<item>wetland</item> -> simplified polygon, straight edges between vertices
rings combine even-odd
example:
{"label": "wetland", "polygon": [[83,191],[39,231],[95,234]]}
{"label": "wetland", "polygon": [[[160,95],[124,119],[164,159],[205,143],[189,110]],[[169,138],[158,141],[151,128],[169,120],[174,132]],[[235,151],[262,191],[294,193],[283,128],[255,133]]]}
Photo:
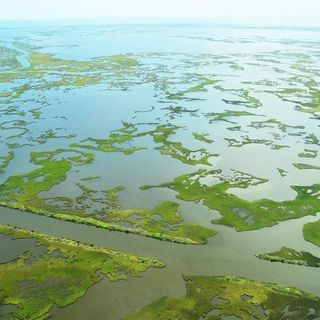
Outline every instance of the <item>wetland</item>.
{"label": "wetland", "polygon": [[320,29],[314,29],[225,26],[187,23],[165,24],[109,24],[78,21],[52,24],[44,22],[1,23],[0,43],[0,317],[4,319],[169,319],[229,320],[236,319],[320,319],[320,215],[320,50]]}

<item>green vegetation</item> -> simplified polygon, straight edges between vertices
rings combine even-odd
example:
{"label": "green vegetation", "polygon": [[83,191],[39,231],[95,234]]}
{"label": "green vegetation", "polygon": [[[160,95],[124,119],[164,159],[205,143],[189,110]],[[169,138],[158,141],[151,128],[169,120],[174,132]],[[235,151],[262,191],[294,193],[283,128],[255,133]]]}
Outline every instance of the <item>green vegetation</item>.
{"label": "green vegetation", "polygon": [[178,212],[178,204],[174,202],[163,202],[152,210],[142,209],[116,209],[105,211],[101,210],[92,214],[96,217],[92,218],[87,212],[78,209],[68,210],[67,207],[71,201],[64,197],[58,197],[54,199],[44,199],[47,200],[52,200],[64,205],[64,207],[58,207],[44,202],[42,205],[45,209],[28,206],[17,203],[4,202],[0,201],[0,205],[16,209],[22,211],[26,211],[62,220],[67,221],[94,226],[101,228],[118,231],[136,234],[161,240],[185,244],[205,244],[208,238],[216,234],[215,230],[192,224],[185,223]]}
{"label": "green vegetation", "polygon": [[[208,238],[216,234],[214,230],[195,225],[185,223],[181,217],[178,204],[173,202],[163,202],[152,210],[142,209],[127,209],[121,210],[117,195],[125,187],[119,186],[103,191],[95,191],[81,184],[77,185],[83,193],[74,199],[65,196],[55,197],[47,197],[41,196],[42,191],[47,191],[67,178],[67,174],[74,165],[78,166],[93,162],[93,155],[88,153],[66,149],[59,149],[52,152],[37,152],[31,153],[31,162],[41,167],[23,175],[9,177],[0,187],[0,205],[68,221],[86,224],[108,229],[128,232],[175,242],[193,244],[201,244],[206,242]],[[95,210],[97,202],[101,208]]]}
{"label": "green vegetation", "polygon": [[199,83],[199,84],[192,86],[183,92],[186,93],[193,93],[202,92],[206,92],[208,91],[206,87],[209,86],[211,86],[219,82],[219,80],[214,79],[210,79],[206,77],[201,77],[197,79]]}
{"label": "green vegetation", "polygon": [[200,319],[211,320],[221,320],[233,317],[237,319],[290,319],[295,320],[308,319],[310,314],[311,309],[313,314],[309,317],[314,319],[320,316],[320,299],[317,297],[295,288],[282,286],[270,283],[262,283],[247,279],[230,276],[221,277],[215,276],[183,276],[186,283],[186,296],[181,298],[168,297],[164,297],[148,305],[135,315],[130,316],[125,319],[132,320],[173,320],[177,319],[190,320]]}
{"label": "green vegetation", "polygon": [[[320,246],[320,219],[319,221],[305,224],[303,227],[303,235],[305,240],[310,242],[318,246]],[[318,207],[318,211],[320,210]]]}
{"label": "green vegetation", "polygon": [[[27,127],[33,122],[28,122],[24,120],[20,119],[5,121],[0,124],[0,130],[3,130],[7,132],[6,137],[6,145],[10,148],[15,148],[20,147],[25,145],[34,146],[36,142],[36,144],[41,145],[47,143],[49,139],[68,139],[72,138],[76,136],[75,134],[58,134],[58,132],[64,130],[64,128],[47,129],[41,132],[38,136],[34,136],[30,140],[30,134],[32,134],[31,130]],[[21,139],[27,139],[28,143],[21,143]],[[36,118],[39,117],[33,113],[31,115]],[[13,138],[17,139],[11,142]]]}
{"label": "green vegetation", "polygon": [[76,136],[75,134],[63,135],[58,135],[57,131],[59,130],[57,129],[51,129],[47,130],[34,139],[39,145],[44,144],[46,143],[48,139],[68,139],[72,138]]}
{"label": "green vegetation", "polygon": [[18,229],[7,226],[0,225],[0,234],[4,234],[16,239],[35,239],[37,246],[45,246],[45,252],[32,261],[28,260],[32,255],[32,251],[24,252],[14,260],[0,265],[0,305],[12,304],[19,307],[10,315],[10,319],[47,319],[50,315],[50,310],[53,305],[60,307],[66,306],[83,296],[89,287],[105,278],[111,281],[124,280],[131,276],[137,276],[142,272],[151,267],[165,267],[162,262],[150,258],[133,255],[81,243],[70,240],[58,238],[23,229]]}
{"label": "green vegetation", "polygon": [[297,169],[304,170],[320,170],[320,166],[307,164],[301,163],[293,163],[293,166],[297,168]]}
{"label": "green vegetation", "polygon": [[[23,120],[12,120],[10,121],[5,121],[1,123],[0,124],[0,130],[4,130],[9,131],[7,138],[7,139],[18,138],[22,137],[25,134],[29,131],[25,126],[29,123]],[[13,130],[14,134],[9,135],[11,131],[9,130]],[[19,132],[16,131],[21,131]]]}
{"label": "green vegetation", "polygon": [[[61,78],[49,84],[47,88],[68,85],[84,85],[97,83],[102,77],[91,73],[105,69],[112,69],[116,68],[125,69],[133,68],[139,65],[138,61],[131,55],[120,55],[96,58],[85,61],[73,60],[67,60],[54,57],[52,53],[32,52],[29,58],[30,66],[22,69],[19,72],[11,73],[11,81],[15,78],[38,78],[43,76],[48,72],[56,72],[56,76],[61,71]],[[0,75],[4,79],[10,75],[7,72]]]}
{"label": "green vegetation", "polygon": [[169,136],[175,133],[175,131],[180,127],[168,124],[170,125],[158,125],[155,130],[148,132],[152,137],[155,143],[161,143],[160,147],[155,148],[158,150],[164,155],[168,155],[184,163],[192,165],[200,164],[207,165],[211,164],[207,161],[211,157],[218,155],[209,153],[206,149],[202,148],[195,150],[190,150],[182,146],[181,142],[177,142],[169,141]]}
{"label": "green vegetation", "polygon": [[223,121],[234,124],[236,124],[238,123],[229,119],[232,118],[236,118],[246,116],[259,116],[259,115],[246,111],[242,111],[228,110],[224,111],[226,112],[216,113],[218,112],[207,113],[206,112],[205,117],[209,118],[209,122],[210,124],[216,121]]}
{"label": "green vegetation", "polygon": [[228,190],[234,188],[245,188],[266,182],[267,180],[254,177],[250,175],[235,171],[232,177],[223,175],[221,170],[207,170],[201,169],[194,173],[180,176],[173,181],[156,186],[145,186],[141,188],[144,190],[157,187],[167,187],[177,192],[176,198],[186,201],[201,202],[210,209],[218,210],[222,217],[211,221],[215,224],[221,224],[235,228],[239,231],[252,230],[275,225],[280,221],[302,217],[308,215],[315,215],[319,210],[319,199],[320,185],[316,184],[311,186],[291,186],[292,189],[297,192],[296,200],[278,202],[267,199],[252,201],[243,200],[235,195],[228,193]]}
{"label": "green vegetation", "polygon": [[210,144],[211,143],[215,141],[212,140],[205,137],[209,135],[210,134],[201,134],[194,132],[191,134],[195,137],[194,138],[200,141],[205,142]]}
{"label": "green vegetation", "polygon": [[21,65],[17,59],[16,57],[18,54],[19,53],[15,50],[2,46],[0,46],[0,71],[7,70],[17,69],[17,68],[21,67]]}
{"label": "green vegetation", "polygon": [[271,145],[273,144],[272,140],[262,139],[250,138],[250,137],[246,135],[247,136],[241,136],[242,140],[234,138],[224,138],[224,140],[228,142],[228,146],[231,147],[242,147],[249,144],[258,144]]}
{"label": "green vegetation", "polygon": [[242,147],[246,145],[253,144],[263,144],[267,146],[271,146],[271,149],[278,150],[284,148],[289,148],[289,146],[287,145],[283,145],[275,144],[273,140],[266,139],[262,139],[252,138],[247,135],[243,136],[241,136],[241,141],[240,139],[232,138],[223,138],[228,142],[228,146],[231,147]]}
{"label": "green vegetation", "polygon": [[101,177],[99,176],[88,176],[83,178],[80,180],[85,181],[89,181],[93,180],[98,179]]}
{"label": "green vegetation", "polygon": [[299,157],[310,158],[316,158],[318,153],[318,151],[316,150],[308,149],[304,149],[304,152],[299,153],[298,155]]}
{"label": "green vegetation", "polygon": [[[27,58],[30,64],[29,66],[13,70],[4,71],[0,73],[0,83],[10,83],[14,84],[14,88],[10,90],[11,94],[5,93],[2,97],[2,103],[9,103],[20,98],[27,92],[34,90],[40,91],[60,88],[67,90],[79,87],[98,84],[107,78],[111,76],[121,81],[124,77],[134,73],[139,64],[138,60],[132,54],[110,56],[94,58],[85,61],[75,60],[68,60],[55,57],[53,54],[34,51],[27,53]],[[128,84],[123,82],[118,86],[125,88]],[[38,111],[35,116],[39,116]]]}
{"label": "green vegetation", "polygon": [[[143,147],[135,147],[129,144],[133,139],[142,136],[146,134],[144,133],[142,134],[138,133],[138,130],[136,126],[132,124],[123,122],[123,127],[109,134],[109,137],[105,139],[99,139],[89,138],[85,140],[81,141],[81,143],[74,143],[69,146],[73,147],[77,147],[89,149],[97,150],[105,152],[121,152],[128,155],[132,154],[137,151],[147,149]],[[93,145],[89,143],[95,143]]]}
{"label": "green vegetation", "polygon": [[162,110],[167,110],[166,115],[170,120],[174,119],[179,116],[181,117],[182,115],[187,114],[191,116],[197,117],[199,112],[199,109],[189,109],[185,107],[177,106],[168,106],[170,107],[162,108]]}
{"label": "green vegetation", "polygon": [[7,155],[3,156],[0,156],[0,174],[4,173],[5,170],[8,166],[11,160],[13,160],[14,156],[14,154],[11,150]]}
{"label": "green vegetation", "polygon": [[[82,149],[105,152],[117,152],[129,155],[147,148],[140,141],[153,140],[152,148],[167,156],[189,165],[210,166],[216,154],[201,147],[213,142],[204,132],[210,132],[219,146],[240,147],[255,144],[263,144],[277,150],[291,146],[295,140],[318,146],[319,139],[314,132],[307,132],[308,126],[286,124],[263,106],[264,94],[281,98],[292,105],[291,111],[307,109],[314,110],[319,106],[319,91],[315,80],[318,73],[309,66],[308,59],[297,54],[286,57],[279,52],[251,55],[251,62],[243,61],[241,55],[150,53],[128,54],[90,58],[83,60],[65,59],[43,51],[49,48],[34,47],[16,39],[14,45],[25,51],[26,66],[22,66],[16,58],[21,52],[4,49],[2,58],[5,68],[1,67],[0,80],[3,85],[0,114],[4,119],[0,125],[3,135],[3,142],[10,148],[21,148],[22,153],[30,146],[44,145],[44,150],[50,150],[54,143],[70,146],[47,154],[41,153],[44,157],[31,155],[31,161],[36,167],[29,173],[12,176],[0,186],[0,200],[3,205],[76,222],[182,242],[204,242],[207,236],[199,236],[205,229],[192,230],[182,219],[174,205],[168,207],[168,216],[160,216],[152,214],[168,202],[160,203],[156,208],[141,209],[137,216],[138,209],[122,209],[116,194],[123,189],[117,187],[106,190],[94,190],[83,184],[69,185],[78,181],[83,182],[96,177],[77,177],[75,167],[92,163],[94,154],[78,151]],[[240,230],[248,230],[270,226],[280,221],[315,213],[318,209],[317,202],[318,185],[307,187],[291,187],[298,192],[296,200],[289,202],[276,202],[265,199],[254,201],[246,201],[229,193],[233,187],[249,188],[255,184],[241,185],[227,177],[214,177],[217,171],[206,171],[199,181],[191,175],[186,175],[186,181],[182,181],[180,186],[168,186],[178,192],[178,197],[187,201],[203,201],[206,206],[220,211],[223,218],[212,221],[232,226]],[[52,114],[45,109],[55,98],[59,103],[64,100],[64,91],[97,84],[90,92],[109,90],[142,90],[136,93],[144,95],[143,86],[149,86],[150,100],[146,98],[145,115],[128,107],[128,117],[120,129],[102,134],[94,131],[91,136],[68,142],[74,135],[64,130],[73,120],[68,120],[59,107]],[[266,66],[274,74],[273,81],[262,78],[251,82],[243,78],[247,65],[252,70],[258,71]],[[64,187],[79,188],[80,195],[74,198],[63,196],[49,197],[46,191],[59,192],[59,188],[52,188],[65,181]],[[179,139],[181,130],[194,137],[193,143],[200,144],[189,149],[185,141]],[[188,132],[188,127],[181,126],[191,120],[200,125],[206,123],[206,127],[196,132]],[[279,67],[278,61],[302,75],[288,73],[288,77],[283,77],[283,69]],[[317,158],[318,153],[310,147],[298,156]],[[1,157],[0,172],[4,171],[10,159]],[[47,116],[52,116],[57,123],[53,128],[48,127]],[[212,186],[201,182],[208,178],[218,182]],[[217,66],[223,68],[223,73],[214,74],[212,70]],[[282,169],[278,169],[282,177],[289,173]],[[180,216],[175,224],[172,219],[174,215]],[[313,119],[317,119],[318,113],[312,111]],[[208,98],[216,104],[202,102]],[[130,123],[135,117],[142,122]],[[303,164],[297,164],[302,169],[309,169]],[[206,229],[205,234],[215,233]],[[224,128],[229,130],[226,138]],[[77,163],[77,157],[84,160]],[[249,108],[259,108],[256,112]],[[54,142],[49,139],[61,139]]]}
{"label": "green vegetation", "polygon": [[225,89],[219,86],[220,87],[216,87],[223,91],[226,91],[240,98],[242,100],[222,99],[226,104],[244,106],[248,108],[257,108],[261,106],[262,106],[262,104],[260,100],[250,94],[249,90],[245,89]]}
{"label": "green vegetation", "polygon": [[308,252],[302,251],[298,251],[290,248],[284,247],[281,248],[281,249],[275,252],[271,253],[262,254],[256,255],[259,259],[267,260],[273,262],[279,262],[299,265],[313,267],[320,267],[320,258],[317,257],[313,255]]}
{"label": "green vegetation", "polygon": [[282,132],[287,132],[288,130],[289,129],[302,130],[306,128],[303,126],[293,126],[283,123],[282,122],[275,119],[267,119],[269,120],[261,121],[257,121],[251,122],[250,127],[252,127],[256,129],[267,128],[277,128]]}
{"label": "green vegetation", "polygon": [[285,170],[280,168],[277,168],[278,171],[282,178],[283,177],[284,177],[288,175],[288,171]]}
{"label": "green vegetation", "polygon": [[320,105],[311,105],[307,104],[302,107],[299,107],[298,110],[302,112],[314,114],[316,115],[317,114],[320,112]]}
{"label": "green vegetation", "polygon": [[[170,156],[184,163],[192,165],[201,164],[206,165],[210,165],[208,158],[218,155],[210,153],[204,148],[200,148],[195,150],[190,150],[183,146],[181,142],[169,141],[169,136],[175,133],[178,128],[181,128],[170,124],[162,125],[157,125],[155,129],[153,130],[139,132],[137,125],[123,122],[123,127],[110,133],[108,139],[99,139],[89,138],[78,143],[73,143],[69,146],[74,147],[103,151],[104,152],[121,152],[128,155],[132,154],[137,151],[144,150],[147,148],[141,147],[136,147],[131,144],[134,139],[148,135],[152,137],[155,143],[161,145],[155,148],[155,149],[160,151],[161,154]],[[89,143],[95,143],[93,145]]]}
{"label": "green vegetation", "polygon": [[190,150],[182,146],[183,145],[179,142],[174,142],[168,141],[156,149],[160,150],[161,154],[166,155],[168,155],[175,159],[179,160],[184,163],[192,165],[202,164],[205,165],[211,165],[209,161],[208,161],[210,157],[217,156],[217,154],[210,154],[210,153],[205,150],[207,149],[202,148],[195,150]]}
{"label": "green vegetation", "polygon": [[40,167],[24,175],[18,176],[10,176],[0,187],[0,197],[1,201],[10,203],[12,202],[22,206],[32,206],[37,207],[41,201],[38,195],[42,192],[50,189],[67,178],[67,173],[72,167],[72,165],[82,165],[90,163],[93,161],[93,155],[88,153],[65,149],[59,149],[52,152],[35,152],[31,153],[31,162]]}
{"label": "green vegetation", "polygon": [[304,137],[306,138],[304,139],[306,144],[310,144],[318,146],[320,146],[320,140],[315,134],[311,133]]}
{"label": "green vegetation", "polygon": [[180,84],[187,88],[183,90],[173,90],[176,92],[171,92],[168,90],[169,84],[168,80],[163,81],[163,88],[166,95],[166,99],[173,101],[178,101],[185,100],[189,101],[196,100],[201,100],[196,97],[190,97],[190,94],[200,93],[204,93],[208,91],[207,87],[213,87],[217,83],[221,81],[216,79],[211,79],[206,76],[201,75],[197,74],[191,75],[193,74],[187,74],[185,80],[180,81]]}
{"label": "green vegetation", "polygon": [[144,230],[145,234],[149,233],[153,237],[160,239],[172,241],[189,244],[202,244],[207,242],[207,238],[211,237],[217,233],[214,230],[202,227],[203,226],[189,224],[184,222],[179,213],[179,205],[174,202],[168,201],[162,203],[151,210],[141,209],[132,209],[116,210],[109,212],[110,220],[115,221],[113,222],[119,221],[130,224],[133,229],[136,228]]}
{"label": "green vegetation", "polygon": [[[316,165],[320,143],[317,131],[320,111],[319,76],[319,60],[312,41],[292,42],[288,39],[276,39],[277,44],[294,44],[297,52],[282,50],[255,53],[243,51],[223,54],[171,52],[145,52],[81,59],[66,58],[75,50],[66,46],[83,45],[77,39],[82,29],[75,28],[73,43],[60,42],[59,56],[49,53],[56,41],[66,29],[26,33],[4,32],[0,49],[0,131],[3,150],[0,156],[0,205],[59,219],[186,244],[201,244],[216,233],[212,229],[187,223],[180,212],[178,202],[166,201],[144,208],[128,207],[121,207],[119,193],[129,203],[134,196],[137,176],[147,161],[148,173],[161,176],[162,165],[169,165],[168,172],[182,172],[189,164],[198,166],[195,173],[185,174],[159,187],[171,188],[181,200],[197,202],[221,213],[212,223],[233,227],[240,231],[257,229],[319,212],[320,185],[291,186],[297,197],[291,201],[273,201],[266,199],[248,201],[236,196],[238,188],[244,188],[247,196],[256,194],[255,186],[268,181],[244,173],[230,170],[233,166],[247,166],[238,158],[258,155],[251,171],[260,170],[258,161],[274,153],[274,160],[266,170],[287,177],[284,181],[294,181],[298,171],[289,169],[291,151],[298,150],[301,163],[293,163],[297,169],[319,169],[318,166],[303,164],[311,157]],[[38,305],[36,317],[46,316],[52,304],[62,306],[78,297],[106,271],[105,260],[100,259],[100,249],[63,240],[58,241],[42,235],[40,245],[62,247],[57,257],[55,249],[49,249],[29,265],[29,252],[0,267],[0,303],[7,303],[3,285],[19,308],[15,312],[15,319],[28,319],[27,310]],[[319,309],[302,308],[304,295],[300,291],[233,278],[189,277],[186,299],[164,299],[172,304],[169,310],[158,309],[157,318],[224,319],[233,315],[241,318],[274,319],[294,318],[301,319],[316,317]],[[107,278],[125,277],[141,268],[122,261],[115,266],[115,258],[109,251],[103,254],[111,264]],[[283,247],[279,252],[267,254],[276,259],[313,263],[315,257]],[[306,240],[319,245],[320,223],[312,223],[303,227]],[[230,37],[222,40],[236,48],[236,42],[255,46],[262,39]],[[210,169],[215,157],[211,136],[223,154],[220,163],[225,171]],[[139,169],[131,178],[129,169],[118,175],[113,170],[119,170],[118,159],[126,165]],[[87,26],[87,39],[106,33],[95,26]],[[207,34],[192,34],[199,44],[205,41],[218,41]],[[108,30],[114,35],[127,34],[126,26]],[[126,157],[147,148],[160,152],[163,157],[152,152],[142,152],[135,157]],[[128,194],[123,192],[124,186],[118,184],[130,179]],[[125,121],[119,129],[110,132],[121,119]],[[137,26],[132,32],[143,31],[143,26]],[[153,200],[160,195],[146,192]],[[103,129],[103,117],[109,117]],[[94,48],[84,53],[100,52]],[[269,152],[273,150],[288,148],[279,152]],[[26,301],[29,296],[39,299]],[[97,163],[92,162],[97,153]],[[119,153],[113,157],[110,152]]]}
{"label": "green vegetation", "polygon": [[[74,143],[70,144],[70,147],[75,147],[89,149],[94,150],[98,150],[104,152],[121,152],[128,155],[132,154],[138,151],[144,150],[147,149],[143,147],[139,147],[123,146],[125,147],[118,146],[114,146],[114,144],[123,143],[124,143],[124,141],[118,142],[118,136],[117,138],[107,139],[101,139],[89,138],[85,140],[81,141],[81,143]],[[89,144],[88,145],[88,141],[90,144],[92,141],[95,145],[93,146]]]}

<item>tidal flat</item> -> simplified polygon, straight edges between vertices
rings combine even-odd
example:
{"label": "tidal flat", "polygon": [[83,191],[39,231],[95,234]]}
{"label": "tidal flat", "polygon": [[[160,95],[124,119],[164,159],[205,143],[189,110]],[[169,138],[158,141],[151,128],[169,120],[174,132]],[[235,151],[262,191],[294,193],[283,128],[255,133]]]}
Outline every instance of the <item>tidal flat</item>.
{"label": "tidal flat", "polygon": [[[0,268],[13,270],[5,283],[0,281],[0,317],[6,319],[19,318],[62,318],[119,320],[131,316],[156,318],[155,310],[167,310],[168,316],[177,318],[226,319],[231,315],[245,320],[249,313],[257,318],[317,319],[319,311],[313,303],[319,299],[304,292],[320,296],[318,268],[305,268],[314,257],[320,257],[319,244],[320,181],[319,158],[320,152],[319,29],[273,28],[183,24],[113,24],[78,22],[39,25],[23,22],[9,25],[0,24],[0,221],[22,229],[1,228],[0,249],[4,256],[9,252],[17,255],[0,264]],[[51,256],[45,239],[51,239],[55,246],[90,242],[93,246],[79,245],[85,252],[93,248],[109,261],[110,252],[133,252],[129,257],[146,256],[143,263],[133,267],[121,262],[103,276],[104,258],[93,267],[81,269],[86,263],[81,252]],[[198,295],[185,296],[183,274],[194,275],[187,279],[187,288],[209,286],[213,296],[228,282],[230,297],[239,293],[239,304],[226,304],[211,313],[209,305],[197,305]],[[248,284],[266,297],[278,294],[283,304],[268,306],[276,298],[259,300],[260,308],[245,289]],[[47,280],[48,263],[53,266],[58,262],[66,281]],[[270,256],[302,262],[281,264],[260,260],[254,256],[265,252]],[[30,236],[41,244],[31,246],[35,253],[19,250],[30,246]],[[47,299],[36,312],[34,306],[40,303],[37,299],[42,292]],[[30,235],[14,240],[13,234],[21,232]],[[23,298],[25,288],[31,300],[26,304]],[[193,315],[190,305],[200,307]],[[86,277],[78,280],[79,269]],[[163,267],[142,272],[155,265]],[[39,278],[28,279],[32,272]],[[109,282],[120,278],[129,281]]]}

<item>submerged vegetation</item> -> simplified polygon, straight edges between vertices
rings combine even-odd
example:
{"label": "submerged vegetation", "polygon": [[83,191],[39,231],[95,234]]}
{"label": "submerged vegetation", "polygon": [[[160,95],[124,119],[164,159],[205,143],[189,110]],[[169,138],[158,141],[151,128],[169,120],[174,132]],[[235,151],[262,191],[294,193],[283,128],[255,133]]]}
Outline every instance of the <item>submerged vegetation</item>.
{"label": "submerged vegetation", "polygon": [[298,251],[290,248],[284,247],[283,246],[280,250],[270,253],[256,255],[259,259],[266,260],[273,262],[279,262],[299,265],[313,267],[320,267],[320,258],[317,257],[313,255],[308,252],[302,251]]}
{"label": "submerged vegetation", "polygon": [[50,315],[50,310],[53,305],[64,307],[82,297],[89,287],[105,278],[111,281],[124,280],[131,276],[137,276],[150,267],[164,267],[163,263],[157,260],[145,257],[137,256],[81,243],[65,239],[57,238],[24,229],[18,229],[7,226],[0,225],[0,234],[8,236],[13,239],[34,239],[37,247],[41,246],[45,248],[44,252],[30,261],[32,251],[24,252],[11,261],[0,264],[0,308],[8,304],[18,307],[9,315],[9,319],[47,319]]}
{"label": "submerged vegetation", "polygon": [[127,317],[127,319],[134,320],[158,320],[191,319],[221,320],[231,317],[238,319],[290,319],[294,320],[309,319],[315,319],[320,316],[320,298],[291,287],[284,287],[276,284],[256,282],[248,279],[229,276],[220,277],[216,276],[183,276],[186,283],[186,296],[181,298],[168,297],[164,297],[148,305],[135,315]]}

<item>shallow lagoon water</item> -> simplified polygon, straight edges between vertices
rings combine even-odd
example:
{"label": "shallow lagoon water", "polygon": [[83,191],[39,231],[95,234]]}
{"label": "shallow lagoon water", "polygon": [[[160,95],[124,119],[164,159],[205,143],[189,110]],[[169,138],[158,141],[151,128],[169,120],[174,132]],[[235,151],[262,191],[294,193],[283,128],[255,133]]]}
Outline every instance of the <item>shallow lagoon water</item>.
{"label": "shallow lagoon water", "polygon": [[[71,168],[66,180],[40,195],[79,197],[80,191],[76,184],[84,177],[97,176],[101,178],[84,183],[97,190],[104,190],[120,184],[127,188],[118,194],[122,208],[152,208],[164,200],[175,200],[181,205],[181,214],[186,221],[215,229],[219,232],[204,246],[181,245],[132,235],[64,222],[0,207],[0,222],[27,228],[53,235],[162,259],[167,265],[166,269],[146,271],[141,277],[114,283],[103,281],[90,288],[85,296],[66,308],[54,309],[52,319],[120,319],[164,295],[182,296],[186,290],[181,274],[235,275],[297,287],[320,295],[320,274],[318,269],[259,261],[254,255],[263,252],[270,252],[286,246],[320,255],[320,249],[302,238],[302,225],[320,218],[314,216],[283,222],[271,228],[239,233],[231,228],[210,224],[211,219],[220,215],[199,203],[191,203],[175,199],[176,192],[168,189],[139,190],[142,185],[157,185],[202,168],[209,169],[236,170],[269,180],[268,182],[244,189],[234,188],[227,191],[247,200],[270,199],[277,201],[294,200],[296,193],[290,185],[312,185],[320,182],[320,170],[298,170],[292,163],[319,164],[320,144],[307,139],[309,135],[320,136],[319,114],[299,111],[300,103],[311,103],[309,93],[317,87],[303,85],[310,77],[316,83],[320,82],[319,63],[314,58],[319,52],[320,37],[319,30],[254,28],[240,28],[235,26],[145,25],[125,25],[85,24],[77,26],[44,26],[40,31],[37,26],[27,25],[25,29],[17,31],[12,25],[0,27],[5,35],[0,37],[0,44],[19,51],[18,61],[27,68],[30,51],[52,53],[62,59],[85,60],[107,55],[133,53],[140,63],[138,71],[126,74],[109,73],[101,83],[80,87],[31,88],[16,99],[2,104],[1,122],[25,119],[28,133],[16,138],[6,138],[20,131],[16,128],[0,131],[3,151],[14,150],[15,157],[0,177],[1,184],[10,176],[24,174],[38,167],[30,162],[30,152],[70,149],[70,145],[89,138],[106,139],[111,132],[122,127],[124,122],[137,124],[139,132],[146,132],[161,124],[172,124],[183,127],[168,137],[169,141],[177,141],[190,150],[204,148],[209,152],[218,155],[208,158],[208,164],[191,165],[159,152],[157,143],[147,134],[135,139],[129,145],[148,148],[129,155],[118,152],[105,152],[89,149],[80,150],[94,153],[95,159],[92,164]],[[277,95],[278,90],[297,87],[306,89],[297,102],[291,97]],[[18,254],[21,250],[21,241],[15,240],[5,244],[7,250]],[[68,138],[38,138],[50,129],[55,129],[58,135],[75,135]],[[307,148],[318,152],[313,159],[302,158],[297,155]],[[201,77],[211,77],[220,82],[195,89],[201,83]],[[215,142],[209,143],[194,139],[192,132],[204,134]],[[253,127],[254,122],[277,120],[262,127]],[[260,105],[249,99],[244,90],[248,90],[250,96],[259,99]],[[229,110],[239,112],[249,112],[253,115],[231,114]],[[10,147],[6,142],[32,145]],[[33,108],[41,108],[39,118],[32,112]],[[287,171],[287,176],[280,176],[278,168]],[[48,74],[44,79],[48,81],[56,75]],[[14,107],[15,112],[5,111],[8,106]],[[303,65],[299,71],[293,67],[299,64]],[[19,85],[26,80],[16,80],[15,85]],[[278,149],[275,144],[286,146]],[[238,140],[231,145],[232,138]]]}

